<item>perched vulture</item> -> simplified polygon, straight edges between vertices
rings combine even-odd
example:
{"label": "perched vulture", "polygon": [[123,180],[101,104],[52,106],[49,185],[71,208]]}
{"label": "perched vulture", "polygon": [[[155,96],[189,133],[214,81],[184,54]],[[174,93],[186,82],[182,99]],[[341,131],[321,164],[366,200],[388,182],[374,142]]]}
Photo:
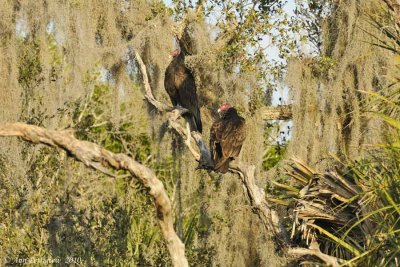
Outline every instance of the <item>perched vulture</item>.
{"label": "perched vulture", "polygon": [[214,163],[214,170],[218,172],[225,173],[228,171],[230,161],[234,160],[239,155],[243,143],[246,137],[245,119],[238,115],[237,110],[228,104],[224,104],[217,110],[221,117],[212,124],[210,132],[210,150]]}
{"label": "perched vulture", "polygon": [[195,131],[202,132],[202,125],[196,90],[195,79],[191,72],[185,65],[184,58],[184,53],[179,49],[175,49],[171,54],[173,59],[165,71],[165,75],[164,86],[167,92],[170,97],[171,101],[174,106],[180,105],[182,107],[187,109],[191,113],[184,114],[185,119],[189,122],[190,127],[191,131]]}

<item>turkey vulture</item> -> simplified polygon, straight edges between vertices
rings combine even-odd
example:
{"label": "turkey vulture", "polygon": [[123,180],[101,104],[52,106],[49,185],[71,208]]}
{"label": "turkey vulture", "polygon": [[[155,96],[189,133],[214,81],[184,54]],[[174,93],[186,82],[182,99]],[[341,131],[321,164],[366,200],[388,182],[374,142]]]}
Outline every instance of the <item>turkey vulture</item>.
{"label": "turkey vulture", "polygon": [[174,106],[180,105],[182,107],[187,109],[189,113],[183,115],[189,123],[191,131],[195,131],[202,132],[202,125],[196,90],[195,79],[191,72],[185,65],[184,59],[185,57],[183,52],[179,49],[175,49],[171,54],[173,59],[165,71],[165,75],[164,86],[167,92],[170,97],[171,101]]}
{"label": "turkey vulture", "polygon": [[221,117],[212,124],[210,132],[210,150],[214,163],[214,170],[218,172],[225,173],[228,171],[229,166],[229,162],[239,155],[242,145],[246,137],[245,119],[238,115],[237,110],[228,104],[224,104],[217,110]]}

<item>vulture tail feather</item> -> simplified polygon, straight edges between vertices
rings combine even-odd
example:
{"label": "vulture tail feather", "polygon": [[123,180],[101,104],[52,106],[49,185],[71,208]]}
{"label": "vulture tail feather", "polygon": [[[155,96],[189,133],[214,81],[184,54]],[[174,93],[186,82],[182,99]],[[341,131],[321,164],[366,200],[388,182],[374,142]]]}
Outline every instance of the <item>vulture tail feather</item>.
{"label": "vulture tail feather", "polygon": [[201,133],[202,133],[202,123],[200,117],[200,113],[199,111],[199,116],[193,116],[193,118],[196,124],[197,131]]}
{"label": "vulture tail feather", "polygon": [[228,172],[229,166],[229,164],[231,160],[230,158],[224,158],[226,159],[221,159],[221,161],[216,162],[214,168],[214,170],[221,173],[225,173]]}
{"label": "vulture tail feather", "polygon": [[183,116],[188,123],[189,123],[190,129],[192,131],[196,131],[202,133],[202,129],[201,120],[200,122],[191,114],[184,114]]}

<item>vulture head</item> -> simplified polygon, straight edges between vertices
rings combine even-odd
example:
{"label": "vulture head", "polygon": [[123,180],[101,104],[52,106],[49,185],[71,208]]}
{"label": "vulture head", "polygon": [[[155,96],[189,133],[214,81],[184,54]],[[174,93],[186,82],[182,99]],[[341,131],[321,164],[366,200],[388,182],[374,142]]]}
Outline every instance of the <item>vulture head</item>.
{"label": "vulture head", "polygon": [[233,107],[228,103],[224,103],[226,104],[221,105],[219,109],[217,110],[218,114],[222,115],[229,109]]}
{"label": "vulture head", "polygon": [[181,52],[182,51],[178,48],[174,50],[170,53],[170,56],[174,58],[178,56]]}

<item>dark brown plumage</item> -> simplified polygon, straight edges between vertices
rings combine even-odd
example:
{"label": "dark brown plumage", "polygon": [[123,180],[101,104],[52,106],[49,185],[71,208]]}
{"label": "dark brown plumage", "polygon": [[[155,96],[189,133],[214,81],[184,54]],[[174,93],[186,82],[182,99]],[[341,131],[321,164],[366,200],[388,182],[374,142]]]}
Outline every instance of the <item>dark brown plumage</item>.
{"label": "dark brown plumage", "polygon": [[222,117],[215,121],[211,127],[210,134],[210,148],[214,163],[214,170],[218,172],[225,173],[228,171],[230,161],[234,160],[239,154],[246,136],[245,119],[238,115],[237,110],[228,104],[223,104],[218,111]]}
{"label": "dark brown plumage", "polygon": [[184,115],[185,118],[189,123],[191,131],[195,131],[202,132],[202,125],[196,90],[195,80],[190,70],[185,66],[184,57],[184,53],[177,49],[170,54],[173,56],[173,59],[167,68],[165,72],[165,76],[164,85],[167,92],[170,97],[172,104],[175,106],[179,105],[187,109],[190,113]]}

